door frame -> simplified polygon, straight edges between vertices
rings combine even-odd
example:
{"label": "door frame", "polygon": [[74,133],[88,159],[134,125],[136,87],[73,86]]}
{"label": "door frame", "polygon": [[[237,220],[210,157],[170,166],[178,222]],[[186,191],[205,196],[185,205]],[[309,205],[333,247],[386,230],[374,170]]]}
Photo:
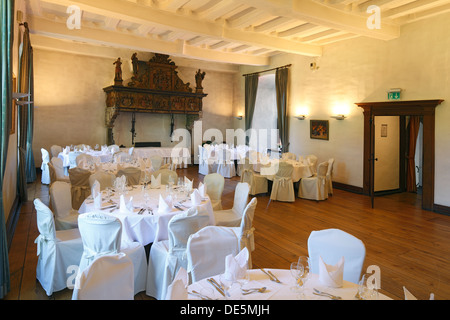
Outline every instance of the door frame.
{"label": "door frame", "polygon": [[374,135],[373,124],[374,116],[407,116],[414,115],[423,117],[423,163],[422,180],[423,184],[422,205],[423,209],[432,211],[434,207],[434,191],[435,169],[435,107],[445,100],[436,99],[434,100],[393,101],[375,102],[361,102],[355,104],[363,109],[364,119],[363,176],[363,194],[372,196],[372,208],[374,193],[373,189],[374,181]]}

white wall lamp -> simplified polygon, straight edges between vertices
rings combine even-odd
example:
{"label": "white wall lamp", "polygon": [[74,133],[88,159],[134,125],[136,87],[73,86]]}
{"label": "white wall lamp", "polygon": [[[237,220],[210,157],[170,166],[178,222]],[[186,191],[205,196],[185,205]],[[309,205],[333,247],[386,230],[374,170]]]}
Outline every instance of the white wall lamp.
{"label": "white wall lamp", "polygon": [[339,115],[331,116],[331,117],[336,119],[339,120],[343,120],[347,117],[346,116],[342,114],[337,114]]}
{"label": "white wall lamp", "polygon": [[307,117],[304,115],[298,115],[294,117],[297,118],[299,120],[303,120]]}
{"label": "white wall lamp", "polygon": [[234,118],[238,120],[242,120],[243,117],[241,116],[235,116]]}

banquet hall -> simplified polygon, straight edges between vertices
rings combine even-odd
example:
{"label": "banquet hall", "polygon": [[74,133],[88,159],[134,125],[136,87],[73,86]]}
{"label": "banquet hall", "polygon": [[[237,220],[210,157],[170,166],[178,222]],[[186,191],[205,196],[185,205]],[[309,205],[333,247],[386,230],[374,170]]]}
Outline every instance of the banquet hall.
{"label": "banquet hall", "polygon": [[[269,0],[135,0],[131,1],[35,0],[5,0],[0,7],[2,29],[1,197],[0,297],[4,300],[47,300],[120,299],[149,300],[218,298],[275,300],[334,299],[314,292],[316,287],[343,299],[362,299],[362,275],[372,274],[372,286],[378,300],[446,300],[450,298],[450,188],[449,109],[450,1],[396,0],[279,1]],[[309,256],[303,282],[291,274],[293,264]],[[217,248],[194,242],[212,232]],[[225,282],[223,274],[236,279],[228,288],[214,286],[213,281]],[[265,289],[244,295],[244,286],[257,285]],[[98,249],[110,237],[112,249]],[[94,273],[99,266],[110,272]]]}

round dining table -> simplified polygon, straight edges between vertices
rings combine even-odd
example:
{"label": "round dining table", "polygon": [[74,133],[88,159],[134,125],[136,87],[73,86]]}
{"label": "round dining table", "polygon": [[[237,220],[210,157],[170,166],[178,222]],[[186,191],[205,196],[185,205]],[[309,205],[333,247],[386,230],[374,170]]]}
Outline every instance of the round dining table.
{"label": "round dining table", "polygon": [[[304,284],[302,291],[294,290],[296,282],[288,269],[252,269],[247,271],[248,277],[246,281],[240,280],[233,283],[229,292],[229,296],[223,295],[214,287],[208,279],[213,278],[218,284],[222,280],[220,275],[206,278],[191,284],[187,287],[188,293],[188,299],[197,300],[204,300],[209,298],[214,300],[360,300],[357,295],[359,286],[357,284],[350,282],[344,280],[342,287],[336,288],[323,285],[319,279],[319,274],[310,274],[308,279]],[[376,292],[369,300],[392,300],[391,298],[383,294]],[[248,294],[243,294],[243,289],[260,289]],[[315,289],[326,294],[319,295],[315,293]],[[279,280],[279,282],[271,280],[271,278]],[[334,299],[330,295],[335,296]],[[270,273],[274,276],[273,278]]]}
{"label": "round dining table", "polygon": [[312,165],[306,164],[302,162],[294,160],[286,160],[272,159],[265,163],[259,162],[254,164],[253,168],[255,172],[259,172],[263,176],[264,176],[269,180],[273,180],[276,172],[278,168],[277,164],[281,161],[286,162],[292,164],[293,168],[292,177],[293,182],[296,182],[303,178],[312,177],[314,172]]}
{"label": "round dining table", "polygon": [[[168,223],[172,217],[193,207],[191,199],[188,195],[177,192],[177,186],[173,187],[173,191],[169,191],[165,184],[154,188],[149,185],[146,186],[142,185],[137,185],[129,186],[124,194],[125,203],[132,202],[133,212],[120,210],[120,193],[113,189],[115,191],[102,190],[102,203],[100,209],[95,209],[92,196],[87,197],[78,210],[80,214],[98,210],[116,217],[122,222],[122,242],[138,242],[145,246],[156,241],[168,240]],[[202,202],[196,206],[198,211],[210,215],[209,225],[215,225],[213,210],[209,196],[202,197]],[[168,194],[172,195],[172,206],[167,210],[163,212],[159,212],[159,199],[161,194],[163,198],[167,198]]]}

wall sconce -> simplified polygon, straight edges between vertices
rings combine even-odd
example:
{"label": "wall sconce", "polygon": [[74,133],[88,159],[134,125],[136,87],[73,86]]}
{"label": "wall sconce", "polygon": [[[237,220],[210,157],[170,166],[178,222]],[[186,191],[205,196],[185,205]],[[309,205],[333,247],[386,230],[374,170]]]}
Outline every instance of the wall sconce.
{"label": "wall sconce", "polygon": [[29,97],[30,95],[31,94],[23,93],[19,93],[13,92],[12,97],[13,100],[16,100],[16,105],[24,105],[33,103],[33,101],[22,101],[18,99]]}
{"label": "wall sconce", "polygon": [[336,119],[339,120],[343,120],[347,117],[346,116],[342,114],[337,114],[339,115],[331,116],[331,117]]}
{"label": "wall sconce", "polygon": [[303,120],[307,117],[304,115],[298,115],[294,117],[297,118],[299,120]]}
{"label": "wall sconce", "polygon": [[241,116],[235,116],[237,117],[233,117],[236,118],[238,120],[242,120],[243,117]]}

